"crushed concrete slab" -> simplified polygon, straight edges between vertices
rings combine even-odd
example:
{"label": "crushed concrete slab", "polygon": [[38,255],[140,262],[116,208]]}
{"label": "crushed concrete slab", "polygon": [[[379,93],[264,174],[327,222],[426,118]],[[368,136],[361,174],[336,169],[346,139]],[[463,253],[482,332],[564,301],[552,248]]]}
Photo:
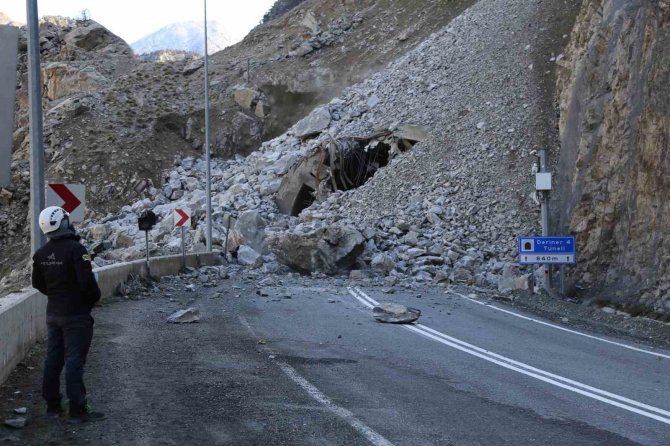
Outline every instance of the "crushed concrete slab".
{"label": "crushed concrete slab", "polygon": [[417,309],[394,303],[381,303],[373,308],[373,315],[376,320],[386,323],[403,324],[407,324],[415,322],[421,315],[421,311]]}

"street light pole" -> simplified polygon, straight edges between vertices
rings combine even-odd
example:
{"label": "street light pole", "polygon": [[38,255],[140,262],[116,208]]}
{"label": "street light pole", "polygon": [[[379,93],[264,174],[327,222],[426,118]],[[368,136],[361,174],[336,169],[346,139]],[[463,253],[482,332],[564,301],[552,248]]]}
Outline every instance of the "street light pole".
{"label": "street light pole", "polygon": [[31,253],[37,251],[45,242],[44,235],[39,226],[39,214],[45,206],[45,185],[43,140],[42,89],[40,59],[39,29],[37,0],[27,0],[28,60],[29,86],[29,118],[31,154],[30,160],[31,194]]}
{"label": "street light pole", "polygon": [[205,144],[206,148],[205,152],[206,160],[206,193],[207,197],[206,204],[206,218],[207,222],[206,235],[206,248],[208,252],[212,252],[212,215],[211,192],[211,158],[210,135],[210,113],[209,90],[208,52],[207,14],[207,0],[204,0],[204,47],[205,51],[204,58],[204,67],[205,73],[204,77],[205,83]]}

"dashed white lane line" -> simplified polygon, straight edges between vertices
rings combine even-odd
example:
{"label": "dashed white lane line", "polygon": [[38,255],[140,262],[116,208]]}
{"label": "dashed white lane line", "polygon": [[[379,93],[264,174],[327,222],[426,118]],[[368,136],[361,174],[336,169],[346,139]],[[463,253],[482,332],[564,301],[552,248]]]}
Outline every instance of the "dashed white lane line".
{"label": "dashed white lane line", "polygon": [[299,386],[312,398],[322,405],[333,414],[341,418],[362,435],[372,444],[376,446],[393,446],[392,443],[359,420],[348,410],[335,404],[325,395],[303,377],[291,366],[283,362],[276,363],[288,377]]}
{"label": "dashed white lane line", "polygon": [[[276,361],[277,365],[287,376],[291,380],[305,391],[308,395],[326,408],[330,412],[343,420],[364,437],[374,446],[393,446],[395,445],[358,419],[352,412],[336,404],[312,384],[290,365],[282,361]],[[246,319],[240,315],[239,320],[255,338],[259,337]]]}
{"label": "dashed white lane line", "polygon": [[622,343],[605,339],[600,337],[573,330],[557,325],[529,317],[492,305],[471,298],[458,293],[452,293],[455,295],[474,303],[526,320],[566,332],[574,334],[624,348],[635,351],[668,359],[670,359],[670,355],[643,349]]}
{"label": "dashed white lane line", "polygon": [[[402,325],[403,328],[438,342],[505,368],[534,378],[544,382],[620,408],[661,422],[670,425],[670,411],[659,408],[618,395],[545,371],[481,348],[452,337],[421,324],[414,325]],[[379,303],[358,288],[348,288],[350,294],[368,308],[372,308]]]}

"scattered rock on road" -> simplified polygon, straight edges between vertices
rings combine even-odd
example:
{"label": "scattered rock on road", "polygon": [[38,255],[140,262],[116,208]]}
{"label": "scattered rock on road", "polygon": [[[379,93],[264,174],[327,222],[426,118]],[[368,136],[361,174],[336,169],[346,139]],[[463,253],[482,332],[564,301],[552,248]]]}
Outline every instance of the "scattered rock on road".
{"label": "scattered rock on road", "polygon": [[251,246],[243,245],[239,247],[237,255],[238,257],[238,261],[241,265],[245,265],[254,267],[258,267],[262,265],[263,260],[260,254],[255,251]]}
{"label": "scattered rock on road", "polygon": [[18,418],[11,419],[7,419],[4,421],[4,425],[11,428],[17,429],[21,429],[25,427],[26,423],[26,418],[20,417]]}
{"label": "scattered rock on road", "polygon": [[189,308],[184,310],[180,310],[168,317],[167,322],[170,323],[191,323],[198,322],[200,318],[200,315],[198,310],[194,308]]}
{"label": "scattered rock on road", "polygon": [[421,315],[421,311],[417,309],[407,307],[403,305],[392,303],[382,303],[373,308],[373,315],[376,320],[386,323],[405,324],[412,323],[419,319]]}
{"label": "scattered rock on road", "polygon": [[14,413],[20,415],[25,415],[27,412],[27,408],[25,407],[22,407],[14,409]]}

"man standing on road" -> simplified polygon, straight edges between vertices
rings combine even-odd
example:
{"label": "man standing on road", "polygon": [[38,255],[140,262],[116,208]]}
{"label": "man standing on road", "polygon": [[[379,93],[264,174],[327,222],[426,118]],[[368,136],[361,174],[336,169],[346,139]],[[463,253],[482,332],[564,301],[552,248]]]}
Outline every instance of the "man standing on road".
{"label": "man standing on road", "polygon": [[47,314],[48,340],[46,359],[44,364],[43,395],[47,403],[47,414],[58,417],[64,412],[61,405],[60,380],[61,371],[65,365],[66,390],[69,401],[69,415],[72,422],[80,422],[103,418],[103,414],[91,410],[87,402],[86,391],[83,380],[84,367],[92,338],[94,321],[91,315],[92,306],[100,299],[101,293],[92,269],[90,255],[80,242],[69,219],[69,214],[61,207],[48,207],[42,211],[39,217],[39,225],[49,240],[46,245],[39,249],[33,257],[32,286],[48,297]]}

